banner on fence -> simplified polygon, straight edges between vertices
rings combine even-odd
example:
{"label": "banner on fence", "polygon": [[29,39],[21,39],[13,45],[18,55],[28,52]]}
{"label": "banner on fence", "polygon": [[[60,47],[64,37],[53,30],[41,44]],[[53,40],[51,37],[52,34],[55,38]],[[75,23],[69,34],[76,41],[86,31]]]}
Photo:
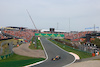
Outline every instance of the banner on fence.
{"label": "banner on fence", "polygon": [[39,36],[50,37],[64,37],[64,34],[51,34],[39,33],[35,33],[35,36]]}
{"label": "banner on fence", "polygon": [[0,56],[0,60],[6,59],[13,55],[13,53],[10,54],[2,56]]}

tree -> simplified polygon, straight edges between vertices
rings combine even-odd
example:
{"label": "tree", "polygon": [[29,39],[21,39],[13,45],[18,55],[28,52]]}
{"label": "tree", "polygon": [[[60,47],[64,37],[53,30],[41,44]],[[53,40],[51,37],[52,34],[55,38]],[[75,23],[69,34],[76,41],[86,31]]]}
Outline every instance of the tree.
{"label": "tree", "polygon": [[100,48],[100,39],[99,38],[95,38],[95,40],[93,40],[90,42],[96,44],[97,47]]}

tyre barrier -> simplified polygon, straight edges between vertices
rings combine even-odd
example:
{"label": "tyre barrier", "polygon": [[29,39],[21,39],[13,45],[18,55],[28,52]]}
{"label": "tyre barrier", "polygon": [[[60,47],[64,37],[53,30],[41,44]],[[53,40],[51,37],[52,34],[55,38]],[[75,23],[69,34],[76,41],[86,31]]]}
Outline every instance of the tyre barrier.
{"label": "tyre barrier", "polygon": [[12,53],[7,55],[1,56],[0,55],[0,60],[6,59],[12,56],[14,54]]}

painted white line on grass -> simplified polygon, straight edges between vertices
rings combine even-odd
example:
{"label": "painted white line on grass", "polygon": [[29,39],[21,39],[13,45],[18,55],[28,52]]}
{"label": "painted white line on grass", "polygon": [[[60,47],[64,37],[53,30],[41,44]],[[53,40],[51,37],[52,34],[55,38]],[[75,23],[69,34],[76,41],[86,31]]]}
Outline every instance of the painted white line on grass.
{"label": "painted white line on grass", "polygon": [[44,62],[48,59],[48,56],[46,51],[41,40],[40,38],[40,40],[41,44],[44,50],[46,57],[46,59],[42,61],[35,63],[25,66],[23,67],[27,67],[34,66],[40,64]]}
{"label": "painted white line on grass", "polygon": [[76,61],[76,60],[75,56],[71,54],[63,49],[52,42],[48,40],[50,42],[60,49],[64,51],[65,52],[69,53],[71,55],[75,58],[74,61],[66,65],[65,65],[61,67],[65,67],[69,65],[70,65]]}

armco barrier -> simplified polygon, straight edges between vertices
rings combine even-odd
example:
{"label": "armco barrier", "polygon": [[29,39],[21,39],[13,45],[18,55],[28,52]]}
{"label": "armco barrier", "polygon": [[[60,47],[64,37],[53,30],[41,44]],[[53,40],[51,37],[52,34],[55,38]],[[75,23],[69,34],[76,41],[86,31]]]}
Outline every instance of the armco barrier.
{"label": "armco barrier", "polygon": [[13,55],[13,51],[12,53],[7,55],[1,56],[0,55],[0,60],[6,59]]}

